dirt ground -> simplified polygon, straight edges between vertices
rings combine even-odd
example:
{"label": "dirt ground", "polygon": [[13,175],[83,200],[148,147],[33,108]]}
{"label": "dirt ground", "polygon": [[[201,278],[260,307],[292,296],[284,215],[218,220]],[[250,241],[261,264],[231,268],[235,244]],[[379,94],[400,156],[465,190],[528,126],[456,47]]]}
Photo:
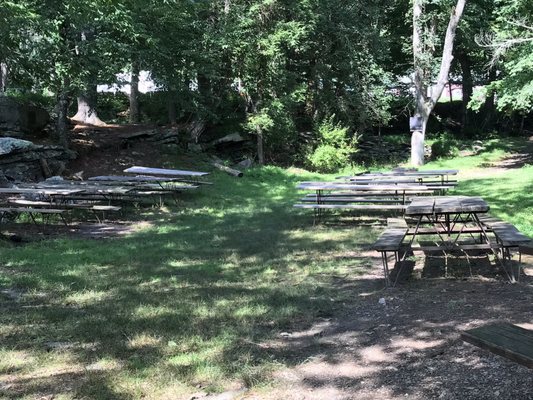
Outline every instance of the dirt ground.
{"label": "dirt ground", "polygon": [[[368,275],[338,283],[338,289],[352,293],[354,300],[339,307],[339,314],[318,321],[311,329],[300,332],[291,332],[278,340],[260,346],[278,354],[287,354],[292,365],[277,372],[275,384],[266,391],[243,394],[242,399],[298,399],[303,400],[392,399],[533,399],[533,371],[503,358],[464,342],[460,338],[460,331],[499,321],[507,321],[533,330],[533,258],[524,258],[527,267],[520,283],[512,284],[503,279],[483,273],[479,277],[453,278],[453,267],[448,278],[433,278],[413,279],[396,287],[383,290],[381,259],[370,252],[361,256],[373,257],[374,267]],[[432,269],[427,260],[415,265],[415,278]],[[476,262],[482,270],[488,267],[488,260],[481,256]]]}

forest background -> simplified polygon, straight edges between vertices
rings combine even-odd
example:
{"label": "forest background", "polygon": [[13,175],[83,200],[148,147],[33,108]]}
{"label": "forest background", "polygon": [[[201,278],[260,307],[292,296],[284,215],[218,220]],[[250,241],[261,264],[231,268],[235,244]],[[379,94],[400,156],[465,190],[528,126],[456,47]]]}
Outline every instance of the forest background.
{"label": "forest background", "polygon": [[[301,165],[324,172],[336,170],[356,160],[360,142],[389,134],[409,134],[408,118],[414,114],[412,33],[413,27],[413,2],[402,0],[217,0],[64,0],[0,0],[0,92],[21,102],[32,102],[47,108],[54,120],[54,138],[68,148],[68,116],[87,124],[124,123],[168,124],[182,128],[187,141],[204,141],[237,132],[253,138],[253,157],[261,164]],[[448,88],[448,102],[439,102],[428,125],[428,132],[440,138],[434,150],[443,156],[454,149],[448,142],[458,138],[483,138],[528,132],[533,94],[533,59],[532,28],[527,18],[532,15],[533,3],[526,0],[469,0],[457,29]],[[455,0],[416,0],[422,7],[423,42],[428,70],[437,71],[446,28]],[[96,93],[97,85],[125,84],[119,76],[130,75],[131,93]],[[158,90],[144,94],[138,91],[139,71],[147,71]],[[460,98],[451,96],[452,87],[460,87]]]}

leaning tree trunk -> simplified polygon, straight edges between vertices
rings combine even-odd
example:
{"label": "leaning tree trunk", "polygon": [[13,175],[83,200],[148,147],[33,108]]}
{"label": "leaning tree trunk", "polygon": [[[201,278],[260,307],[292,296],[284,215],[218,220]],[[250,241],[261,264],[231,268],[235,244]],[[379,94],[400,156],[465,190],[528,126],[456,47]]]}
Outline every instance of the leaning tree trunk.
{"label": "leaning tree trunk", "polygon": [[430,116],[448,81],[448,75],[453,57],[452,52],[456,29],[461,17],[466,1],[467,0],[457,0],[457,4],[452,10],[446,32],[442,54],[441,62],[436,84],[432,86],[431,94],[428,94],[428,88],[431,81],[430,67],[427,60],[430,56],[431,50],[424,43],[424,24],[423,20],[424,6],[427,0],[414,0],[413,5],[413,46],[414,70],[414,79],[416,102],[416,110],[418,114],[422,119],[422,131],[414,131],[412,136],[411,163],[415,166],[419,166],[423,164],[424,160],[424,143],[427,124]]}
{"label": "leaning tree trunk", "polygon": [[96,110],[96,85],[90,85],[90,89],[86,93],[82,93],[78,96],[77,101],[78,109],[76,114],[71,119],[76,122],[97,126],[104,126],[107,124],[101,120],[98,116]]}
{"label": "leaning tree trunk", "polygon": [[139,79],[140,67],[139,62],[135,57],[132,61],[132,74],[130,86],[129,105],[130,103],[129,112],[129,123],[135,124],[139,123]]}

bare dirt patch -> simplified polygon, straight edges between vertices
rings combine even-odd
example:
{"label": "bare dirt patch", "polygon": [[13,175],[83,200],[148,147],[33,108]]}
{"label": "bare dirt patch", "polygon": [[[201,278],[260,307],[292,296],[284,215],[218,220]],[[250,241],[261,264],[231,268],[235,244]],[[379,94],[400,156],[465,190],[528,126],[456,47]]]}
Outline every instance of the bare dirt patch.
{"label": "bare dirt patch", "polygon": [[[265,391],[257,390],[247,394],[244,399],[360,399],[533,399],[533,378],[529,369],[460,341],[460,331],[496,321],[506,321],[527,327],[533,325],[533,275],[525,276],[520,284],[511,284],[495,276],[469,276],[468,271],[456,279],[444,278],[413,280],[391,289],[382,290],[380,259],[375,259],[370,274],[338,284],[338,290],[349,290],[353,295],[353,301],[345,304],[332,318],[318,320],[309,330],[287,333],[278,340],[261,345],[279,357],[287,356],[284,367],[275,374],[273,387]],[[528,267],[533,266],[533,258],[524,259]]]}

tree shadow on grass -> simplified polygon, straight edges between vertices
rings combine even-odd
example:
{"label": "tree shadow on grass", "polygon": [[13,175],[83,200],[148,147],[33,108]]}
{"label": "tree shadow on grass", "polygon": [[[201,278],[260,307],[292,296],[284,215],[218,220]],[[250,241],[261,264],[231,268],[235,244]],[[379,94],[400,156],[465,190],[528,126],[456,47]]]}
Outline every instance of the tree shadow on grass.
{"label": "tree shadow on grass", "polygon": [[[426,398],[436,396],[439,389],[454,397],[461,386],[457,377],[487,371],[495,366],[482,360],[485,356],[458,344],[456,329],[469,324],[503,318],[516,322],[531,320],[531,290],[523,285],[504,287],[501,283],[421,281],[384,292],[381,278],[365,278],[362,274],[373,265],[361,252],[375,239],[377,231],[352,226],[310,227],[308,215],[291,210],[294,181],[275,186],[267,175],[266,180],[247,184],[242,180],[236,182],[235,197],[218,188],[209,193],[217,198],[197,200],[196,208],[174,215],[157,212],[154,219],[162,225],[112,241],[61,241],[37,244],[1,255],[8,267],[1,283],[25,290],[18,300],[0,297],[4,327],[1,334],[3,348],[24,350],[40,359],[57,356],[57,350],[49,350],[45,343],[55,341],[73,344],[65,351],[79,368],[112,359],[128,379],[145,384],[147,389],[124,387],[115,371],[102,373],[91,381],[91,372],[82,372],[84,384],[76,387],[76,398],[132,398],[150,395],[150,389],[178,382],[221,390],[224,380],[238,380],[247,385],[266,381],[272,369],[287,368],[297,375],[296,388],[330,388],[340,395],[352,391],[384,388],[390,397],[412,392]],[[28,370],[16,372],[17,385],[9,393],[66,394],[64,385],[77,377],[64,376],[50,381],[56,385],[40,386],[22,377]],[[496,360],[498,370],[507,379],[511,374],[523,380],[514,386],[504,381],[505,390],[514,395],[524,388],[525,374],[511,367],[509,374]],[[378,303],[379,297],[386,297],[386,307]],[[440,377],[446,369],[451,377]],[[398,379],[398,371],[409,371]]]}

